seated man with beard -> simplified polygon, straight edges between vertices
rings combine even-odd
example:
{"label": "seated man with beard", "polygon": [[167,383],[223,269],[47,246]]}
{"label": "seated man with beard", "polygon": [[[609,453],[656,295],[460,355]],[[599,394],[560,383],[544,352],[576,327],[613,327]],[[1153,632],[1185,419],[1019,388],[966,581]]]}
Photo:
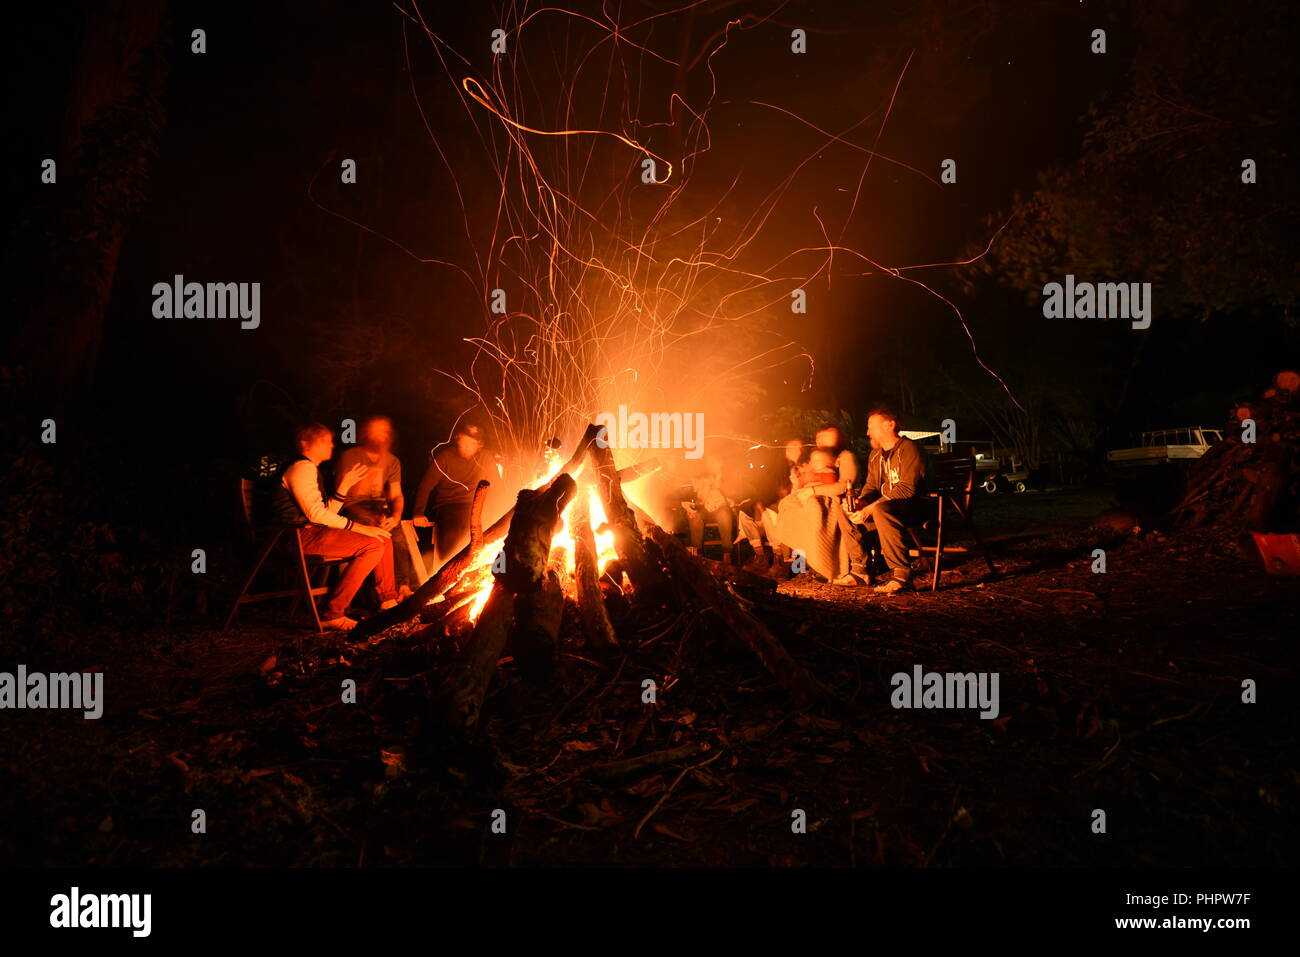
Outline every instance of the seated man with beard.
{"label": "seated man with beard", "polygon": [[888,408],[877,408],[868,417],[868,432],[873,448],[868,464],[859,509],[849,515],[851,521],[875,530],[879,538],[881,551],[891,571],[890,579],[875,587],[874,592],[892,594],[912,588],[910,554],[903,540],[905,527],[924,519],[928,511],[929,463],[925,450],[915,441],[897,434],[898,415]]}

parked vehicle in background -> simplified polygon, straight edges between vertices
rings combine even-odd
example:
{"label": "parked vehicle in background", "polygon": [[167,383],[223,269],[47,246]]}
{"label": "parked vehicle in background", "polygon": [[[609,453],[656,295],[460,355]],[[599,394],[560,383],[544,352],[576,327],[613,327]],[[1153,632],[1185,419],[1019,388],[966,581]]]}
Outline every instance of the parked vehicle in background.
{"label": "parked vehicle in background", "polygon": [[1107,460],[1113,467],[1124,470],[1195,460],[1201,458],[1211,445],[1221,440],[1221,430],[1198,427],[1180,428],[1150,431],[1142,433],[1139,446],[1108,451]]}
{"label": "parked vehicle in background", "polygon": [[900,430],[898,434],[920,442],[929,455],[968,451],[974,456],[977,484],[989,494],[1001,491],[1024,492],[1028,489],[1029,469],[1010,451],[997,449],[993,441],[960,441],[950,446],[943,443],[939,432]]}

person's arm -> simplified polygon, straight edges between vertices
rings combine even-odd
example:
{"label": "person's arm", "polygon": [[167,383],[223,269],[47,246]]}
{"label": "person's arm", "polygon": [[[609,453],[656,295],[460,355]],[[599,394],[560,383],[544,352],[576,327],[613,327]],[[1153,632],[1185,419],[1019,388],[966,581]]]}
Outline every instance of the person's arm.
{"label": "person's arm", "polygon": [[837,464],[838,475],[841,483],[847,488],[856,485],[858,477],[858,461],[856,455],[849,449],[844,449],[838,457]]}
{"label": "person's arm", "polygon": [[328,505],[322,501],[317,480],[317,468],[305,459],[295,463],[285,472],[284,481],[296,502],[310,523],[331,527],[351,530],[355,523],[338,514],[344,500],[342,494],[337,493],[332,496]]}
{"label": "person's arm", "polygon": [[853,453],[846,449],[839,454],[836,464],[838,479],[835,483],[824,483],[811,486],[813,494],[826,497],[837,497],[845,493],[857,480],[857,460]]}
{"label": "person's arm", "polygon": [[415,524],[422,527],[430,524],[426,516],[426,509],[429,498],[439,479],[440,471],[435,459],[431,452],[429,464],[419,484],[413,503],[412,517]]}
{"label": "person's arm", "polygon": [[404,497],[399,483],[394,482],[389,484],[387,495],[389,506],[389,515],[386,520],[389,528],[394,527],[401,521],[404,510]]}
{"label": "person's arm", "polygon": [[393,457],[391,467],[385,477],[386,481],[386,496],[389,507],[389,512],[383,527],[392,528],[397,526],[402,519],[404,506],[404,498],[401,487],[401,469],[400,462]]}
{"label": "person's arm", "polygon": [[859,508],[848,516],[852,521],[859,524],[864,523],[867,517],[866,513],[882,499],[880,475],[881,477],[880,452],[873,452],[868,460],[863,487],[858,496],[857,504]]}
{"label": "person's arm", "polygon": [[893,483],[885,497],[894,500],[911,498],[915,496],[922,476],[922,461],[919,447],[912,441],[902,441],[895,449],[891,464],[896,465],[899,480]]}
{"label": "person's arm", "polygon": [[836,497],[842,494],[846,490],[847,486],[844,480],[840,480],[834,483],[825,483],[813,485],[809,487],[813,494],[826,497]]}

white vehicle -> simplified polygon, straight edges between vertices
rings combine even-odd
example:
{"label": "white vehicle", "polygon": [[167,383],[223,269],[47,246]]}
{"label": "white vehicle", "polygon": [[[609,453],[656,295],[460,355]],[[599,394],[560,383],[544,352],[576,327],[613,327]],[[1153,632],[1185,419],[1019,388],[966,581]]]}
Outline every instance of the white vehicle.
{"label": "white vehicle", "polygon": [[1211,445],[1221,440],[1221,430],[1196,427],[1185,428],[1160,430],[1142,433],[1140,447],[1111,450],[1107,454],[1108,462],[1119,468],[1132,468],[1199,459]]}
{"label": "white vehicle", "polygon": [[[900,430],[898,434],[921,443],[930,455],[959,450],[969,450],[975,461],[976,485],[991,494],[1001,490],[1008,490],[1018,493],[1026,492],[1029,470],[1011,452],[1003,450],[1000,454],[993,442],[985,440],[960,442],[953,446],[942,443],[941,432]],[[937,444],[930,441],[937,438]]]}

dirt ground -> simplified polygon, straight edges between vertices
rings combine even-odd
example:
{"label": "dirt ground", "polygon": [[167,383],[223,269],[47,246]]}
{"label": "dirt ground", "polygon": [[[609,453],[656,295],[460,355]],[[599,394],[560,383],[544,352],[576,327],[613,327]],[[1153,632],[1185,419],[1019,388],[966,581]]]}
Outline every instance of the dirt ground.
{"label": "dirt ground", "polygon": [[[803,714],[791,708],[756,659],[725,641],[712,617],[682,608],[624,638],[626,653],[599,662],[574,641],[548,687],[531,688],[506,660],[489,695],[487,728],[472,743],[445,742],[427,718],[428,688],[454,652],[391,631],[364,645],[318,636],[267,607],[224,635],[207,626],[133,637],[66,667],[105,670],[106,714],[98,722],[59,712],[10,711],[0,753],[0,858],[15,865],[183,866],[632,865],[717,866],[1222,866],[1291,864],[1300,848],[1295,707],[1296,581],[1268,576],[1250,545],[1227,533],[1132,534],[1086,527],[1100,499],[1066,492],[1008,497],[984,508],[999,573],[993,578],[978,555],[954,555],[937,591],[889,597],[796,579],[754,609],[830,691],[825,703]],[[973,710],[910,710],[891,707],[891,676],[918,666],[931,671],[998,673],[1001,713],[987,720]],[[674,747],[678,760],[619,777],[601,764]],[[657,703],[642,704],[644,679],[657,682]],[[340,700],[347,678],[357,681],[356,704]],[[1257,703],[1242,702],[1244,679],[1255,681]],[[1096,547],[1106,549],[1106,573],[1092,571]],[[382,753],[402,749],[402,766],[386,766]],[[206,834],[192,832],[195,809],[206,815]],[[1105,811],[1105,834],[1093,832],[1096,809]]]}

